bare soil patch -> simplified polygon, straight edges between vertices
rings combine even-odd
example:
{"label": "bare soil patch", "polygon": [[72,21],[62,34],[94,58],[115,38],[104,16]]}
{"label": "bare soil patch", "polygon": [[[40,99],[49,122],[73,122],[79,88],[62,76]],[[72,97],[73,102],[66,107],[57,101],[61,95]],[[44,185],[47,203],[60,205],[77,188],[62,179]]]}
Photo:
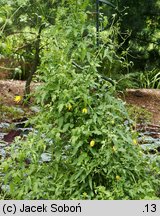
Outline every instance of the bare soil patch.
{"label": "bare soil patch", "polygon": [[[25,81],[13,80],[0,80],[0,104],[11,106],[9,105],[15,105],[18,103],[14,101],[15,96],[22,96],[23,98],[25,86]],[[32,81],[31,86],[31,91],[34,91],[35,87],[41,84],[39,83],[33,83]],[[20,103],[21,105],[21,102]]]}
{"label": "bare soil patch", "polygon": [[150,112],[152,113],[152,123],[155,124],[160,124],[160,90],[156,89],[127,89],[126,91],[121,97],[126,103],[138,106],[145,109]]}

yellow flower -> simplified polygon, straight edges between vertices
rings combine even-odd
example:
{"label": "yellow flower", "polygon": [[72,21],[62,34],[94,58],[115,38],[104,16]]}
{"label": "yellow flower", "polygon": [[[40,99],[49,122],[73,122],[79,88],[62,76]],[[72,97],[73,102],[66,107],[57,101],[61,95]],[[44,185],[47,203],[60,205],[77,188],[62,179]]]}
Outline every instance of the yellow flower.
{"label": "yellow flower", "polygon": [[118,175],[117,174],[116,179],[117,181],[121,179],[122,178]]}
{"label": "yellow flower", "polygon": [[20,95],[16,96],[15,95],[14,100],[17,104],[18,103],[22,100],[22,96],[18,96]]}
{"label": "yellow flower", "polygon": [[68,103],[67,108],[69,111],[72,109],[72,105],[70,104],[69,105]]}
{"label": "yellow flower", "polygon": [[114,125],[115,123],[114,119],[113,121],[112,119],[111,124]]}
{"label": "yellow flower", "polygon": [[112,147],[113,152],[117,152],[115,151],[117,150],[115,146]]}
{"label": "yellow flower", "polygon": [[84,192],[83,195],[84,199],[85,198],[88,196],[86,192]]}
{"label": "yellow flower", "polygon": [[139,144],[138,143],[136,139],[133,139],[133,144],[135,145]]}
{"label": "yellow flower", "polygon": [[95,145],[95,141],[93,140],[91,140],[90,143],[90,147],[93,147]]}
{"label": "yellow flower", "polygon": [[82,111],[82,113],[86,113],[85,114],[88,112],[87,108],[83,108]]}

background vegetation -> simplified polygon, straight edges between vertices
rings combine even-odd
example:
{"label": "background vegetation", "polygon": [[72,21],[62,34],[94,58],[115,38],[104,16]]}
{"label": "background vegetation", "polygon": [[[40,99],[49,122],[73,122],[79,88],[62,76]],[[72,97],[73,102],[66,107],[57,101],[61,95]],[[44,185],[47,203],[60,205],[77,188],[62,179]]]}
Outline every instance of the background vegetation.
{"label": "background vegetation", "polygon": [[[122,101],[115,97],[115,89],[123,89],[127,87],[159,87],[159,25],[159,8],[158,1],[118,1],[110,1],[115,5],[114,9],[107,4],[100,7],[100,23],[99,46],[97,46],[97,37],[95,25],[95,1],[83,0],[42,1],[22,0],[8,1],[2,0],[0,12],[1,44],[0,48],[2,57],[14,60],[9,67],[14,68],[12,76],[27,80],[25,94],[30,94],[29,86],[32,78],[42,83],[35,96],[36,103],[40,106],[40,113],[30,121],[35,130],[24,140],[18,138],[10,150],[11,156],[1,164],[1,172],[5,174],[2,178],[1,190],[2,198],[13,199],[159,199],[159,169],[156,160],[152,161],[144,156],[137,144],[137,135],[133,130],[133,126]],[[116,85],[112,85],[106,77],[111,78]]]}

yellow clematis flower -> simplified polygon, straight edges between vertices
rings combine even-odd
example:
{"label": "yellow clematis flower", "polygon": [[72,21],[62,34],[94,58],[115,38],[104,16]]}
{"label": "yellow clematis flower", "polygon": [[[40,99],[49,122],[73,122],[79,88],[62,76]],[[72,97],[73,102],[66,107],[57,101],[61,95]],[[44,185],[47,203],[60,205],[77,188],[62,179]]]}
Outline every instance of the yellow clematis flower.
{"label": "yellow clematis flower", "polygon": [[87,114],[88,112],[87,108],[83,108],[82,110],[82,114],[83,113]]}
{"label": "yellow clematis flower", "polygon": [[115,123],[114,119],[113,121],[112,119],[111,124],[114,125]]}
{"label": "yellow clematis flower", "polygon": [[116,179],[117,181],[121,179],[122,178],[118,175],[117,174]]}
{"label": "yellow clematis flower", "polygon": [[18,103],[22,100],[22,96],[17,95],[17,96],[14,97],[14,101],[17,103]]}
{"label": "yellow clematis flower", "polygon": [[88,196],[86,192],[84,192],[83,195],[84,199],[85,198]]}
{"label": "yellow clematis flower", "polygon": [[133,144],[135,145],[139,144],[138,143],[136,139],[133,139]]}
{"label": "yellow clematis flower", "polygon": [[93,147],[95,145],[95,141],[93,140],[91,140],[90,143],[90,147]]}
{"label": "yellow clematis flower", "polygon": [[117,152],[115,151],[117,150],[115,146],[112,147],[113,152]]}
{"label": "yellow clematis flower", "polygon": [[67,108],[69,111],[72,109],[72,105],[70,104],[69,105],[68,103]]}

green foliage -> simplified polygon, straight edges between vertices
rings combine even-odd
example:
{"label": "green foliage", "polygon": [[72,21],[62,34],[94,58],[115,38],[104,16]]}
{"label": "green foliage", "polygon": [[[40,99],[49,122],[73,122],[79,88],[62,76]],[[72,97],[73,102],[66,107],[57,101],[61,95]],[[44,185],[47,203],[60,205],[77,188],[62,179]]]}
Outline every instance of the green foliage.
{"label": "green foliage", "polygon": [[126,106],[128,113],[128,114],[130,118],[131,119],[132,119],[135,125],[141,123],[146,124],[150,122],[151,122],[152,114],[150,112],[143,108],[135,106],[136,105],[128,105]]}
{"label": "green foliage", "polygon": [[119,32],[117,36],[118,42],[119,47],[115,47],[116,52],[122,57],[125,52],[125,59],[128,60],[123,63],[129,66],[125,68],[121,67],[117,68],[116,72],[124,75],[129,72],[142,71],[142,72],[146,71],[150,71],[154,69],[154,68],[158,69],[160,65],[159,56],[160,58],[159,50],[160,40],[159,33],[160,9],[160,5],[158,0],[148,1],[144,0],[133,2],[135,1],[117,0],[111,0],[112,4],[116,5],[116,10],[112,7],[102,4],[101,7],[101,11],[107,18],[107,24],[103,25],[104,29],[108,31],[108,30],[114,23],[114,26],[118,24]]}
{"label": "green foliage", "polygon": [[[55,3],[55,1],[43,1],[45,0],[37,1],[27,0],[23,1],[19,0],[9,1],[4,0],[1,4],[0,13],[1,17],[0,24],[1,35],[0,40],[0,50],[4,57],[8,57],[14,60],[24,59],[23,60],[23,67],[21,60],[12,75],[13,78],[26,79],[28,78],[31,72],[31,67],[24,67],[27,65],[32,65],[35,59],[37,35],[38,35],[40,27],[43,25],[50,25],[54,24],[55,15],[56,11],[55,7],[59,5],[59,3]],[[43,47],[46,45],[43,43]],[[17,59],[17,55],[19,58]]]}
{"label": "green foliage", "polygon": [[139,72],[135,72],[122,75],[122,74],[117,76],[117,88],[118,90],[122,90],[126,88],[142,88],[159,89],[160,87],[160,74],[159,69],[154,69],[150,71],[147,71],[149,70]]}
{"label": "green foliage", "polygon": [[[143,75],[141,75],[137,78],[144,83],[143,87],[157,87],[157,83],[154,85],[155,80],[150,80],[151,84],[148,86],[146,73],[158,68],[159,68],[159,23],[160,15],[159,17],[160,5],[158,0],[146,1],[142,0],[137,2],[122,0],[111,0],[110,2],[116,6],[116,9],[100,2],[100,43],[103,47],[104,53],[101,53],[101,59],[100,66],[98,70],[100,73],[112,78],[118,82],[117,88],[122,89],[126,87],[137,87],[134,77],[131,75],[137,71],[147,72]],[[94,25],[96,21],[95,12],[95,1],[84,1],[80,0],[74,1],[69,0],[59,1],[47,0],[49,1],[42,0],[38,1],[28,0],[24,1],[20,0],[1,1],[0,16],[0,51],[2,55],[15,59],[15,56],[20,56],[25,64],[31,64],[30,68],[18,65],[13,75],[14,78],[27,79],[31,72],[31,68],[33,64],[36,50],[35,44],[37,39],[38,31],[41,25],[46,24],[41,35],[40,48],[40,61],[43,54],[43,49],[47,49],[50,44],[48,35],[50,31],[50,27],[54,26],[59,18],[65,22],[61,25],[67,24],[68,26],[68,34],[71,28],[77,29],[76,24],[70,21],[69,26],[66,21],[67,17],[70,12],[68,9],[71,4],[75,14],[78,13],[84,9],[85,13],[82,13],[78,19],[77,17],[77,26],[81,19],[87,20],[82,29],[83,36],[95,41],[95,36],[93,40],[93,34],[96,34]],[[84,66],[83,57],[85,54],[85,50],[81,47],[82,54],[80,63]],[[89,47],[94,49],[91,42]],[[71,40],[73,39],[72,34],[70,34]],[[78,46],[75,41],[74,46]],[[41,65],[39,61],[37,66]],[[74,34],[77,34],[76,29]],[[79,58],[76,62],[79,63]],[[75,19],[76,15],[72,17]]]}
{"label": "green foliage", "polygon": [[138,82],[140,87],[143,88],[155,88],[160,89],[160,74],[159,70],[154,69],[150,71],[146,71],[143,73],[139,73],[139,77],[138,75],[137,80]]}
{"label": "green foliage", "polygon": [[[146,197],[155,198],[154,193],[153,184],[156,186],[156,181],[151,175],[150,165],[144,159],[140,153],[140,148],[133,145],[133,138],[130,134],[130,130],[124,123],[127,118],[126,111],[123,106],[122,102],[115,99],[110,92],[106,92],[105,85],[101,86],[97,82],[97,74],[88,74],[88,70],[83,74],[75,74],[71,67],[68,71],[64,71],[64,65],[61,65],[56,71],[52,70],[48,81],[41,91],[42,99],[47,97],[43,95],[49,94],[51,102],[43,106],[41,114],[36,121],[38,133],[31,135],[24,144],[21,140],[15,144],[17,145],[12,147],[11,158],[3,163],[3,168],[6,173],[6,183],[10,185],[10,193],[6,196],[10,196],[15,199],[38,199],[42,198],[49,199],[145,199]],[[52,154],[50,163],[41,162],[41,154],[45,152]],[[95,144],[92,148],[89,143],[94,140]],[[32,163],[27,165],[27,157]],[[92,91],[96,86],[96,92]],[[15,151],[16,146],[19,146],[16,152]],[[58,79],[61,84],[57,85]],[[145,170],[144,167],[150,167]]]}
{"label": "green foliage", "polygon": [[[42,58],[41,69],[42,73],[40,79],[44,82],[37,92],[37,101],[41,106],[41,111],[32,121],[35,131],[29,135],[26,141],[18,139],[11,149],[11,156],[2,163],[2,169],[5,176],[2,180],[10,190],[3,190],[4,196],[13,199],[156,199],[156,194],[159,182],[157,178],[157,167],[143,157],[137,144],[136,135],[130,131],[130,124],[126,124],[129,120],[124,104],[119,100],[114,97],[114,88],[102,79],[98,72],[98,69],[103,59],[102,57],[105,51],[103,44],[98,50],[96,45],[95,35],[92,31],[92,25],[88,24],[87,16],[83,9],[87,6],[82,4],[82,9],[77,11],[76,4],[70,4],[69,8],[63,7],[58,8],[58,14],[56,20],[56,25],[50,28],[48,49],[44,51],[44,57]],[[45,161],[41,158],[44,153],[51,157]],[[89,32],[88,36],[84,36],[84,31],[86,27]]]}
{"label": "green foliage", "polygon": [[0,117],[0,122],[7,121],[5,120],[15,119],[19,117],[21,114],[22,116],[23,118],[24,113],[20,112],[22,111],[18,109],[18,105],[17,107],[12,106],[8,106],[1,104],[0,105],[0,113],[2,113]]}
{"label": "green foliage", "polygon": [[133,71],[134,69],[145,71],[146,69],[149,71],[156,67],[157,68],[159,68],[160,63],[159,58],[159,34],[160,8],[159,1],[155,0],[151,1],[142,1],[144,0],[134,2],[132,1],[121,0],[119,4],[120,7],[129,7],[125,10],[126,14],[123,18],[122,22],[121,23],[121,30],[124,32],[128,31],[131,32],[130,36],[124,45],[126,47],[130,46],[128,58],[132,60],[134,63]]}

